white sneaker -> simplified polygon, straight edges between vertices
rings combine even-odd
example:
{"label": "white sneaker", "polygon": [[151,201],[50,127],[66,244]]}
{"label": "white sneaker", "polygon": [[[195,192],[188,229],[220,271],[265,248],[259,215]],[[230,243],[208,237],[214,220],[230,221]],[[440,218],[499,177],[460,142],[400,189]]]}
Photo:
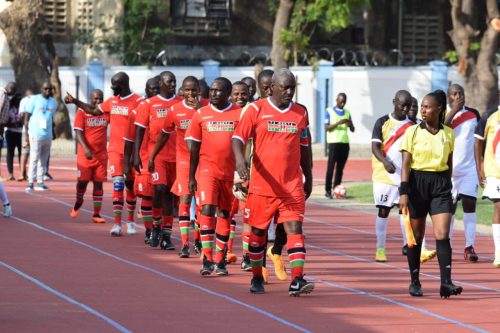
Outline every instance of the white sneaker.
{"label": "white sneaker", "polygon": [[135,235],[137,232],[137,227],[135,222],[127,222],[127,234],[131,235]]}
{"label": "white sneaker", "polygon": [[121,225],[117,224],[114,224],[110,232],[111,236],[121,236],[122,231],[121,230]]}
{"label": "white sneaker", "polygon": [[46,191],[50,189],[43,183],[38,183],[34,188],[35,191]]}
{"label": "white sneaker", "polygon": [[500,268],[500,252],[496,252],[495,254],[495,258],[493,264],[494,267]]}
{"label": "white sneaker", "polygon": [[3,206],[4,209],[3,210],[3,215],[4,217],[8,217],[12,216],[12,205],[9,203]]}
{"label": "white sneaker", "polygon": [[269,227],[268,230],[268,240],[269,242],[273,242],[275,241],[276,233],[276,225],[272,222]]}

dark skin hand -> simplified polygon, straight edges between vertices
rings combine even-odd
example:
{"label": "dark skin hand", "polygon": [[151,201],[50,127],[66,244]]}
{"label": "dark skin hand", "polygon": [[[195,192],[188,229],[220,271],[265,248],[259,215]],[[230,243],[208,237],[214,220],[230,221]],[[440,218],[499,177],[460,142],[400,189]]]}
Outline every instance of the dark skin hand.
{"label": "dark skin hand", "polygon": [[462,110],[465,104],[465,97],[463,88],[461,86],[454,84],[448,90],[448,103],[450,106],[451,110],[446,114],[445,119],[445,125],[450,126],[455,115],[461,110]]}

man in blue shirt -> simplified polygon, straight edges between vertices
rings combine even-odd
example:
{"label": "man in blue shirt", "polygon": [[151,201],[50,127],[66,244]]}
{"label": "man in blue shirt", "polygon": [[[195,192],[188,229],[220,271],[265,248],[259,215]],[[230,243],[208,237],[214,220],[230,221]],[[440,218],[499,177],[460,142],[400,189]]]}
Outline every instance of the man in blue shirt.
{"label": "man in blue shirt", "polygon": [[[25,111],[28,116],[28,129],[26,133],[26,143],[30,148],[29,170],[28,172],[29,184],[26,190],[29,191],[34,189],[38,191],[43,191],[48,190],[47,186],[43,183],[43,177],[46,172],[46,167],[51,147],[52,137],[52,132],[53,116],[57,109],[57,102],[52,96],[53,87],[49,81],[45,81],[41,87],[41,94],[36,95],[31,98],[30,102]],[[38,184],[34,187],[35,176]]]}

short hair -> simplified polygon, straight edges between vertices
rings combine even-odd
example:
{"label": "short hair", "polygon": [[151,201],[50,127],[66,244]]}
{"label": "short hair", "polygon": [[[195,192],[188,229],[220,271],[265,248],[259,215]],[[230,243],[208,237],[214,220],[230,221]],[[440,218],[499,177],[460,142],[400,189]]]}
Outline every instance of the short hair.
{"label": "short hair", "polygon": [[189,76],[185,77],[182,83],[183,86],[186,82],[187,82],[191,81],[195,83],[195,84],[199,86],[200,85],[199,81],[196,77],[192,76]]}
{"label": "short hair", "polygon": [[228,95],[229,93],[230,95],[232,88],[232,84],[230,80],[224,77],[219,77],[215,79],[214,82],[217,81],[222,82],[224,86],[224,88]]}
{"label": "short hair", "polygon": [[266,69],[259,73],[258,78],[257,76],[257,81],[260,82],[265,78],[272,78],[274,74],[274,71],[272,70]]}
{"label": "short hair", "polygon": [[232,86],[232,87],[237,86],[243,86],[247,88],[247,91],[249,87],[248,86],[245,82],[241,81],[237,81],[233,83]]}

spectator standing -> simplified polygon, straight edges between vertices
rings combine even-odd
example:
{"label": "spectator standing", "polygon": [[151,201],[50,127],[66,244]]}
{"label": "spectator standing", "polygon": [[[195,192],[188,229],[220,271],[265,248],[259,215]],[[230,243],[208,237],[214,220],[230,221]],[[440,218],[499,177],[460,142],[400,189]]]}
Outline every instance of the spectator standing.
{"label": "spectator standing", "polygon": [[[57,109],[57,102],[52,96],[53,87],[49,81],[45,81],[42,85],[41,90],[41,94],[36,95],[31,98],[30,103],[26,110],[28,114],[28,127],[26,133],[26,139],[29,140],[30,153],[28,175],[29,173],[29,183],[26,191],[34,190],[39,191],[44,191],[49,189],[44,183],[43,177],[46,172],[47,161],[49,156],[52,141],[53,121],[53,116]],[[35,177],[38,185],[34,187]]]}
{"label": "spectator standing", "polygon": [[[354,132],[355,130],[349,110],[344,108],[347,101],[347,97],[345,93],[339,93],[336,99],[336,106],[332,108],[330,107],[326,109],[325,128],[327,137],[328,149],[328,160],[325,187],[325,196],[330,199],[333,199],[332,190],[342,182],[343,170],[347,161],[350,149],[348,131]],[[332,187],[332,180],[335,169],[335,176]]]}

